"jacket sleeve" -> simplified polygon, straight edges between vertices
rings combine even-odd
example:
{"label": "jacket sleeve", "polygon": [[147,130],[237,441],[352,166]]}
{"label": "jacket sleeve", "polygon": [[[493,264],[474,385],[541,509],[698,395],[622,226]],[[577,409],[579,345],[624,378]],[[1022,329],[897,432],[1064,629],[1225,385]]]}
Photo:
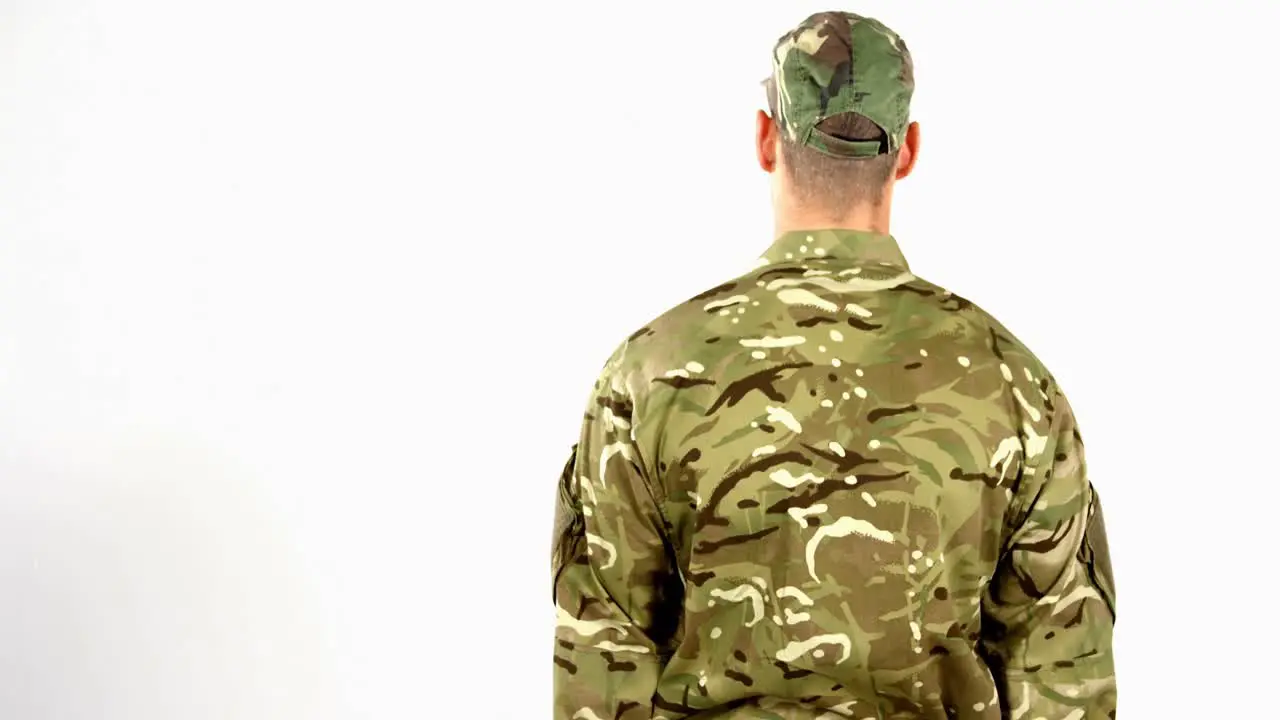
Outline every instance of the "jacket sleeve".
{"label": "jacket sleeve", "polygon": [[1055,386],[1046,399],[1044,417],[1033,416],[1023,425],[1024,470],[1013,501],[1000,564],[984,595],[983,643],[993,663],[1008,718],[1027,720],[1043,717],[1076,720],[1099,720],[1115,717],[1116,691],[1111,641],[1115,617],[1115,591],[1099,498],[1087,476],[1082,441],[1067,399]]}
{"label": "jacket sleeve", "polygon": [[556,623],[554,665],[554,719],[627,720],[650,717],[656,686],[679,613],[679,586],[664,522],[634,434],[632,397],[612,360],[596,384],[586,412],[579,441],[564,468],[560,482],[552,562]]}

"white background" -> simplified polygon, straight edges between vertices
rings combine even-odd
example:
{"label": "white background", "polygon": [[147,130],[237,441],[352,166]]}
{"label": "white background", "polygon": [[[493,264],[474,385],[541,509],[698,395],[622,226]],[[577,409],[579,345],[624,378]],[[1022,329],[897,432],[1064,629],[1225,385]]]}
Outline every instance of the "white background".
{"label": "white background", "polygon": [[[617,342],[663,309],[748,268],[771,239],[765,178],[753,165],[753,118],[773,39],[820,5],[812,3],[519,3],[443,11],[423,2],[0,0],[0,717],[7,719],[535,718],[550,714],[551,616],[548,562],[554,487],[596,371]],[[1274,717],[1274,616],[1276,469],[1274,268],[1276,225],[1275,3],[1186,1],[1174,3],[857,3],[904,35],[915,55],[923,149],[917,174],[900,187],[893,229],[917,272],[988,308],[1035,350],[1066,386],[1085,433],[1092,476],[1104,497],[1120,596],[1117,651],[1124,718]]]}

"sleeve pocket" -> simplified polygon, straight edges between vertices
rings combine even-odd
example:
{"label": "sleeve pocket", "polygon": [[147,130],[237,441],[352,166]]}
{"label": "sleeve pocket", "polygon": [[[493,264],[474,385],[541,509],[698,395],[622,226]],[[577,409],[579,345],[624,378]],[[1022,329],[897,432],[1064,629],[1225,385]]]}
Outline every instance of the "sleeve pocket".
{"label": "sleeve pocket", "polygon": [[580,546],[585,539],[583,534],[584,526],[581,506],[576,497],[573,486],[574,469],[576,464],[577,448],[576,443],[572,448],[559,478],[557,492],[557,499],[553,531],[551,560],[553,587],[553,603],[556,598],[560,575],[568,564],[572,562],[581,550]]}
{"label": "sleeve pocket", "polygon": [[1081,558],[1087,567],[1092,583],[1104,600],[1114,620],[1116,613],[1115,591],[1114,578],[1100,500],[1094,488],[1090,485],[1091,502],[1085,535],[1081,550]]}

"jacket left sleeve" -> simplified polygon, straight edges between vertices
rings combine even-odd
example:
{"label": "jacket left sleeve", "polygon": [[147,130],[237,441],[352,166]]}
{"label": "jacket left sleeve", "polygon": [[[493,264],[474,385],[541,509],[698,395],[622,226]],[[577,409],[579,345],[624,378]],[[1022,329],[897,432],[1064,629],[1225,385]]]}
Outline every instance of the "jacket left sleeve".
{"label": "jacket left sleeve", "polygon": [[1067,718],[1071,720],[1105,720],[1116,717],[1116,683],[1111,642],[1115,617],[1115,588],[1099,496],[1088,477],[1082,440],[1066,396],[1056,389],[1043,417],[1033,418],[1048,425],[1048,435],[1040,436],[1030,422],[1025,426],[1028,466],[1015,504],[1019,509],[1001,562],[984,599],[984,645],[998,664],[1002,681],[1001,695],[1012,718]]}
{"label": "jacket left sleeve", "polygon": [[557,617],[554,662],[554,719],[629,720],[651,717],[652,703],[667,647],[680,613],[679,582],[654,488],[634,438],[634,403],[613,359],[597,381],[586,413],[579,441],[564,468],[560,481],[552,557],[553,586]]}

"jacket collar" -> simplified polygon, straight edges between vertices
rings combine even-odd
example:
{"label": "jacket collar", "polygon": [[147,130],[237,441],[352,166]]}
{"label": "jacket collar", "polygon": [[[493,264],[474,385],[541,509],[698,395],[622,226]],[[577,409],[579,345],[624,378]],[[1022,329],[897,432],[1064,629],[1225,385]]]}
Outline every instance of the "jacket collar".
{"label": "jacket collar", "polygon": [[908,264],[895,239],[890,235],[870,231],[839,229],[815,229],[788,232],[780,235],[761,257],[762,264],[774,264],[831,258],[855,262],[861,265],[883,265],[909,270]]}

